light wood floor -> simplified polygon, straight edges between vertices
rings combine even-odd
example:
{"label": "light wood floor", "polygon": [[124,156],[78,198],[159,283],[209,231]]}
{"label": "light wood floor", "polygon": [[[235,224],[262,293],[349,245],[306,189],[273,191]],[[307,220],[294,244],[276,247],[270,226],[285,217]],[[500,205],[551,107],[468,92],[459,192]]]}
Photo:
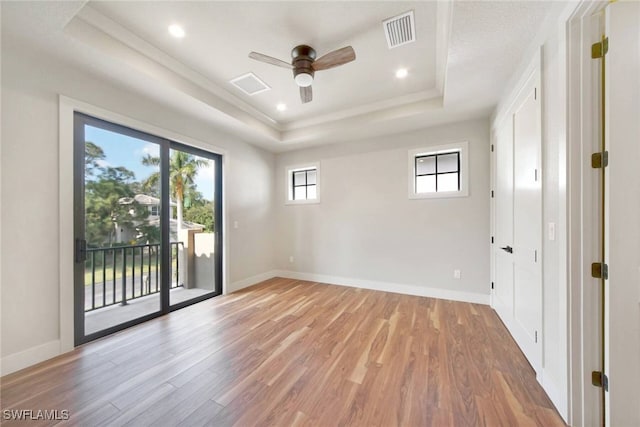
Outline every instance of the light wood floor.
{"label": "light wood floor", "polygon": [[71,425],[179,425],[370,426],[559,426],[564,424],[537,382],[533,371],[494,312],[486,306],[283,279],[273,279],[249,289],[203,302],[80,348],[45,363],[2,378],[2,409],[68,409]]}

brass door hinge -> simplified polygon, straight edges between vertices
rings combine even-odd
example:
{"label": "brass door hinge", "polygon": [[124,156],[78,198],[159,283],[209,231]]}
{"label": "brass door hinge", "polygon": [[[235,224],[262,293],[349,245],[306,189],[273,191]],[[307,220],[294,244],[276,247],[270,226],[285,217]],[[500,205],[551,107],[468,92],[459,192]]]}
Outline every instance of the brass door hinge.
{"label": "brass door hinge", "polygon": [[606,375],[599,371],[592,371],[592,385],[594,386],[603,388],[606,391],[608,391],[608,378]]}
{"label": "brass door hinge", "polygon": [[591,57],[594,59],[602,58],[603,56],[607,54],[608,50],[608,38],[604,38],[601,42],[594,43],[591,48]]}
{"label": "brass door hinge", "polygon": [[591,164],[592,168],[603,168],[608,166],[608,151],[603,151],[605,152],[601,152],[593,153],[591,157]]}
{"label": "brass door hinge", "polygon": [[593,278],[598,278],[607,280],[608,278],[608,265],[604,263],[592,263],[591,266],[591,274]]}

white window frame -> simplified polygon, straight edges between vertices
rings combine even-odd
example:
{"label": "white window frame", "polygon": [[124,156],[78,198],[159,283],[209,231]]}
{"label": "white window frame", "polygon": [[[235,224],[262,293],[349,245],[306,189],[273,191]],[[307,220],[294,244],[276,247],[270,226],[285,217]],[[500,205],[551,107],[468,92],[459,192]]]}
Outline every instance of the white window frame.
{"label": "white window frame", "polygon": [[[415,149],[408,151],[408,199],[427,199],[440,198],[467,197],[469,194],[469,159],[468,140],[436,146],[424,147]],[[415,159],[422,156],[451,153],[452,152],[460,152],[460,190],[456,191],[447,191],[424,193],[416,193],[416,180]]]}
{"label": "white window frame", "polygon": [[[309,163],[285,167],[285,181],[286,185],[285,194],[285,204],[288,205],[311,204],[316,204],[320,203],[321,178],[320,169],[320,165],[319,161],[314,163]],[[306,170],[311,170],[315,168],[316,174],[316,199],[293,200],[293,173]]]}

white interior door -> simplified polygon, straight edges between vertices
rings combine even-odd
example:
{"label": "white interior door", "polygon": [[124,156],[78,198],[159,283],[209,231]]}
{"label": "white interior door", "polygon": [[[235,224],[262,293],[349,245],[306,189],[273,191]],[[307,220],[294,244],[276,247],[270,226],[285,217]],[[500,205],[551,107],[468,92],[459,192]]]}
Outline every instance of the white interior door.
{"label": "white interior door", "polygon": [[542,289],[540,256],[542,212],[540,177],[541,129],[539,100],[537,96],[538,89],[534,86],[526,90],[524,99],[516,109],[513,116],[514,138],[514,191],[513,204],[514,218],[513,222],[514,236],[513,256],[514,260],[514,329],[512,333],[525,354],[536,370],[541,366],[542,358],[540,333],[542,324]]}
{"label": "white interior door", "polygon": [[514,269],[513,256],[508,250],[513,244],[513,122],[512,117],[508,117],[497,131],[494,146],[494,150],[496,162],[495,173],[495,232],[493,248],[494,252],[495,267],[493,299],[494,308],[502,319],[511,319],[513,315],[514,303]]}
{"label": "white interior door", "polygon": [[640,426],[640,401],[638,393],[640,378],[640,171],[638,166],[640,162],[640,2],[629,2],[609,3],[606,14],[606,34],[610,43],[606,57],[605,102],[605,139],[609,153],[609,164],[606,170],[606,232],[605,261],[609,266],[609,275],[605,288],[606,292],[605,373],[609,378],[609,389],[606,408],[607,424],[613,426]]}
{"label": "white interior door", "polygon": [[541,148],[541,118],[539,93],[539,73],[533,72],[509,114],[495,134],[495,198],[495,239],[493,247],[495,260],[493,302],[494,308],[536,371],[540,372],[542,360],[542,285],[541,262],[542,204],[540,168]]}

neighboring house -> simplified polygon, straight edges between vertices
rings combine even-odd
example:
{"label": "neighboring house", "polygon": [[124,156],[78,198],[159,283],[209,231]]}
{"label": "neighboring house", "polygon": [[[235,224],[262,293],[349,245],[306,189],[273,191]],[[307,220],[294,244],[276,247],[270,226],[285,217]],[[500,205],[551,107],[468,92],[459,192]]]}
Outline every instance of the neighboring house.
{"label": "neighboring house", "polygon": [[[131,205],[135,203],[142,206],[146,206],[148,211],[148,215],[145,221],[149,226],[160,226],[160,199],[155,197],[143,194],[138,194],[133,197],[124,197],[118,200],[121,205]],[[141,238],[141,232],[139,227],[143,222],[134,220],[133,225],[125,224],[119,224],[115,221],[115,241],[120,242],[127,242]],[[203,225],[187,221],[182,221],[182,230],[204,230],[205,226]],[[177,241],[177,228],[177,220],[171,217],[170,224],[171,241]],[[171,201],[170,204],[172,207],[177,206],[175,202]],[[133,209],[128,212],[133,216],[135,213]]]}

